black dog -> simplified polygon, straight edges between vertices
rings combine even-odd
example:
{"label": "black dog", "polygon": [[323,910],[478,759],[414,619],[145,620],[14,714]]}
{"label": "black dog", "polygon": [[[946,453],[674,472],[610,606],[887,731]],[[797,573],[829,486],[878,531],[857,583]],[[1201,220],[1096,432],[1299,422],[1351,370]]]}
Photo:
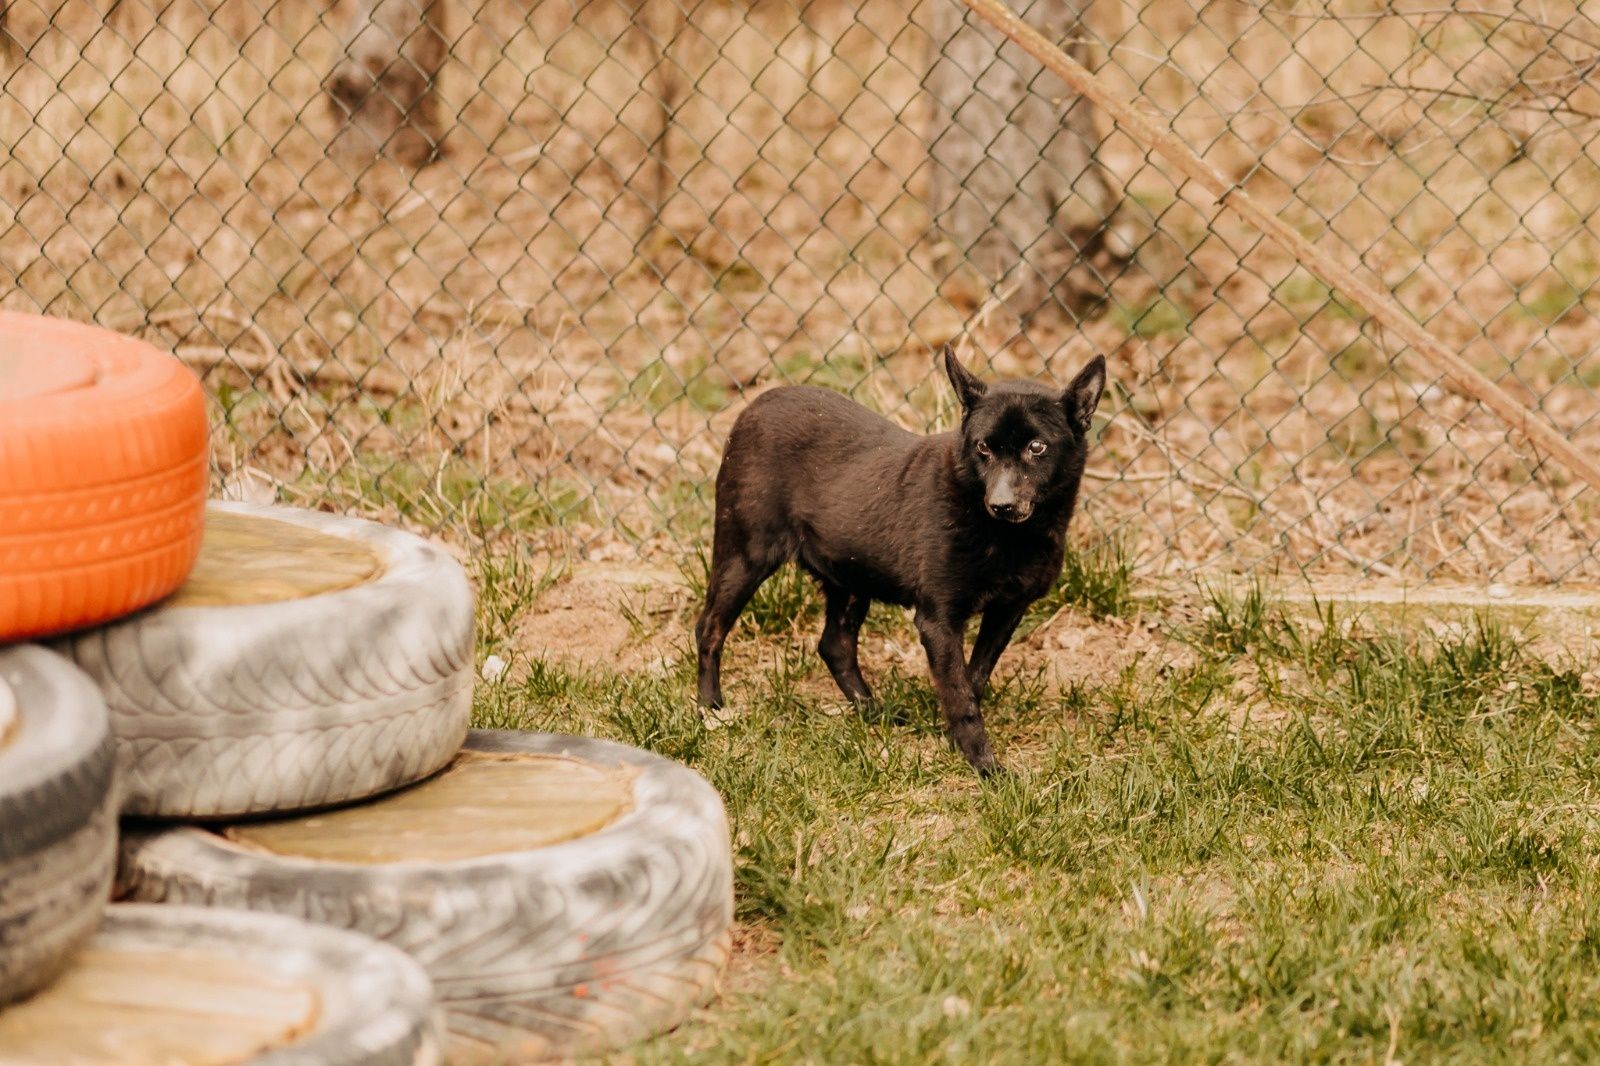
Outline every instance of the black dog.
{"label": "black dog", "polygon": [[[928,436],[913,435],[838,393],[811,386],[783,387],[764,394],[739,416],[730,433],[717,481],[714,544],[706,604],[697,624],[699,700],[704,706],[721,707],[720,666],[724,640],[752,594],[780,565],[794,559],[821,582],[827,615],[818,651],[845,696],[857,707],[872,698],[857,661],[857,635],[873,599],[912,607],[951,741],[982,775],[997,769],[979,709],[991,672],[1028,606],[1050,589],[1063,564],[1065,536],[1086,461],[1088,430],[1105,385],[1105,360],[1097,355],[1061,394],[1032,381],[1008,380],[987,387],[965,369],[947,345],[943,362],[964,410],[960,430]],[[970,617],[981,612],[982,620],[969,662],[964,662],[964,633]]]}

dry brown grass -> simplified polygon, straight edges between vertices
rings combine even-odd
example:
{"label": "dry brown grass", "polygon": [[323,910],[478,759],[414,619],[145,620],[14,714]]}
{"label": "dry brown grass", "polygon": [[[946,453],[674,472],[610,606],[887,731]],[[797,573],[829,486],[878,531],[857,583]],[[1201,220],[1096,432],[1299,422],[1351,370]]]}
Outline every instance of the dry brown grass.
{"label": "dry brown grass", "polygon": [[[218,399],[217,474],[227,486],[264,473],[290,498],[325,498],[444,527],[478,519],[615,553],[691,544],[704,533],[706,487],[727,425],[751,393],[781,379],[832,383],[919,427],[950,416],[928,352],[961,333],[1002,372],[1064,374],[1094,348],[1112,353],[1117,379],[1088,513],[1101,527],[1130,539],[1150,571],[1253,565],[1535,583],[1597,576],[1591,552],[1600,524],[1578,487],[1428,375],[1275,250],[1182,192],[1127,139],[1109,130],[1100,157],[1128,194],[1124,215],[1144,240],[1088,320],[1046,316],[1024,327],[970,285],[941,276],[924,207],[926,18],[894,3],[698,4],[686,20],[647,4],[638,21],[674,41],[663,66],[622,5],[462,1],[448,10],[455,58],[442,79],[444,110],[459,115],[441,161],[412,176],[326,149],[336,131],[319,86],[334,57],[341,12],[281,2],[262,17],[253,1],[123,0],[113,18],[78,0],[14,0],[11,18],[28,57],[0,59],[0,199],[15,215],[0,231],[0,306],[42,309],[150,334],[202,367]],[[1093,6],[1086,26],[1102,73],[1166,111],[1187,141],[1349,262],[1363,262],[1448,341],[1583,442],[1594,438],[1597,327],[1584,302],[1600,266],[1593,216],[1600,196],[1586,63],[1600,50],[1593,4],[1480,4],[1482,14],[1434,18],[1432,5],[1296,7],[1155,0]],[[677,103],[660,170],[651,155],[663,92]]]}

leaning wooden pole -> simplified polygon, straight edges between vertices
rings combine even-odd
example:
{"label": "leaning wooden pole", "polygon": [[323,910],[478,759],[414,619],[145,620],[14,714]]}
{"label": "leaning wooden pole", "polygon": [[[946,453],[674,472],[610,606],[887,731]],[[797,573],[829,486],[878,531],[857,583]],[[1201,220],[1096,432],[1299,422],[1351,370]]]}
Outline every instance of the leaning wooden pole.
{"label": "leaning wooden pole", "polygon": [[1216,197],[1218,203],[1253,225],[1287,249],[1302,265],[1351,300],[1431,363],[1457,389],[1476,398],[1507,425],[1559,459],[1572,472],[1600,491],[1600,467],[1550,424],[1506,392],[1429,333],[1378,285],[1350,271],[1209,165],[1173,133],[1132,102],[1114,93],[1101,79],[1040,34],[1000,0],[960,0],[1083,96],[1104,109],[1123,130],[1170,161],[1177,169]]}

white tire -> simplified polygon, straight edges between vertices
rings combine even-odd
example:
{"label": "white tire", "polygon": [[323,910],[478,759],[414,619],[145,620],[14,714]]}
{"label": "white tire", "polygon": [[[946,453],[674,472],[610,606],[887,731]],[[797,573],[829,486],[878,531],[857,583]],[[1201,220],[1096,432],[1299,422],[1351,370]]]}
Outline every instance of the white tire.
{"label": "white tire", "polygon": [[[70,637],[58,646],[100,685],[110,709],[127,815],[205,819],[305,809],[363,799],[419,780],[449,762],[465,734],[470,714],[473,646],[473,596],[465,573],[447,554],[419,537],[360,520],[289,508],[241,504],[211,504],[201,561],[188,584],[164,604],[110,626]],[[350,558],[376,560],[372,573],[351,570]],[[233,536],[230,553],[216,546],[225,533]]]}
{"label": "white tire", "polygon": [[280,916],[202,908],[119,905],[110,908],[100,929],[54,984],[0,1016],[0,1061],[9,1066],[51,1066],[67,1062],[85,1066],[164,1062],[250,1063],[256,1066],[435,1066],[442,1061],[431,986],[419,965],[399,951],[369,938]]}
{"label": "white tire", "polygon": [[24,645],[0,649],[0,1006],[27,994],[56,976],[72,952],[93,932],[108,899],[116,857],[116,797],[113,781],[114,759],[104,700],[86,676],[65,660],[41,647]]}
{"label": "white tire", "polygon": [[[384,853],[406,834],[351,834],[353,850],[375,849],[358,862],[261,847],[286,825],[302,835],[325,835],[347,818],[385,817],[385,807],[445,784],[462,764],[415,790],[369,804],[368,809],[242,828],[249,843],[195,827],[129,836],[124,843],[121,889],[134,899],[272,910],[376,935],[416,956],[432,977],[451,1031],[451,1062],[526,1061],[602,1051],[672,1028],[710,995],[729,952],[732,915],[732,867],[727,823],[721,800],[699,774],[655,755],[604,741],[532,733],[473,731],[466,749],[493,759],[566,761],[576,766],[568,795],[545,791],[550,808],[592,806],[594,773],[616,774],[627,797],[613,818],[585,825],[581,834],[542,846],[443,860],[404,859]],[[464,840],[473,833],[470,803],[446,811]],[[484,819],[502,815],[486,797]]]}

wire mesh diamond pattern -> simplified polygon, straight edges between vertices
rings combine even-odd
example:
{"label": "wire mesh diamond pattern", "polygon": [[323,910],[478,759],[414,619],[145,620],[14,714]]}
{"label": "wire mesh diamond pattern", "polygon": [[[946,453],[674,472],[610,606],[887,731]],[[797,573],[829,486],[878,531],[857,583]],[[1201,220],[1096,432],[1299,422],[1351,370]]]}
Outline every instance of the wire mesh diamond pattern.
{"label": "wire mesh diamond pattern", "polygon": [[[1591,581],[1600,522],[1576,481],[1427,369],[1358,308],[1211,202],[952,0],[752,0],[338,0],[0,0],[0,306],[92,320],[166,345],[201,373],[213,398],[216,490],[392,516],[424,528],[509,537],[604,557],[679,555],[705,542],[719,448],[732,419],[755,394],[787,381],[837,387],[915,429],[949,426],[955,411],[932,357],[948,341],[985,372],[1067,378],[1093,351],[1107,352],[1114,376],[1090,470],[1082,535],[1120,537],[1148,572],[1263,569],[1366,580]],[[1292,0],[1031,0],[1017,8],[1124,94],[1159,112],[1189,146],[1345,263],[1369,271],[1439,337],[1578,442],[1600,439],[1596,316],[1600,21],[1587,2]]]}

